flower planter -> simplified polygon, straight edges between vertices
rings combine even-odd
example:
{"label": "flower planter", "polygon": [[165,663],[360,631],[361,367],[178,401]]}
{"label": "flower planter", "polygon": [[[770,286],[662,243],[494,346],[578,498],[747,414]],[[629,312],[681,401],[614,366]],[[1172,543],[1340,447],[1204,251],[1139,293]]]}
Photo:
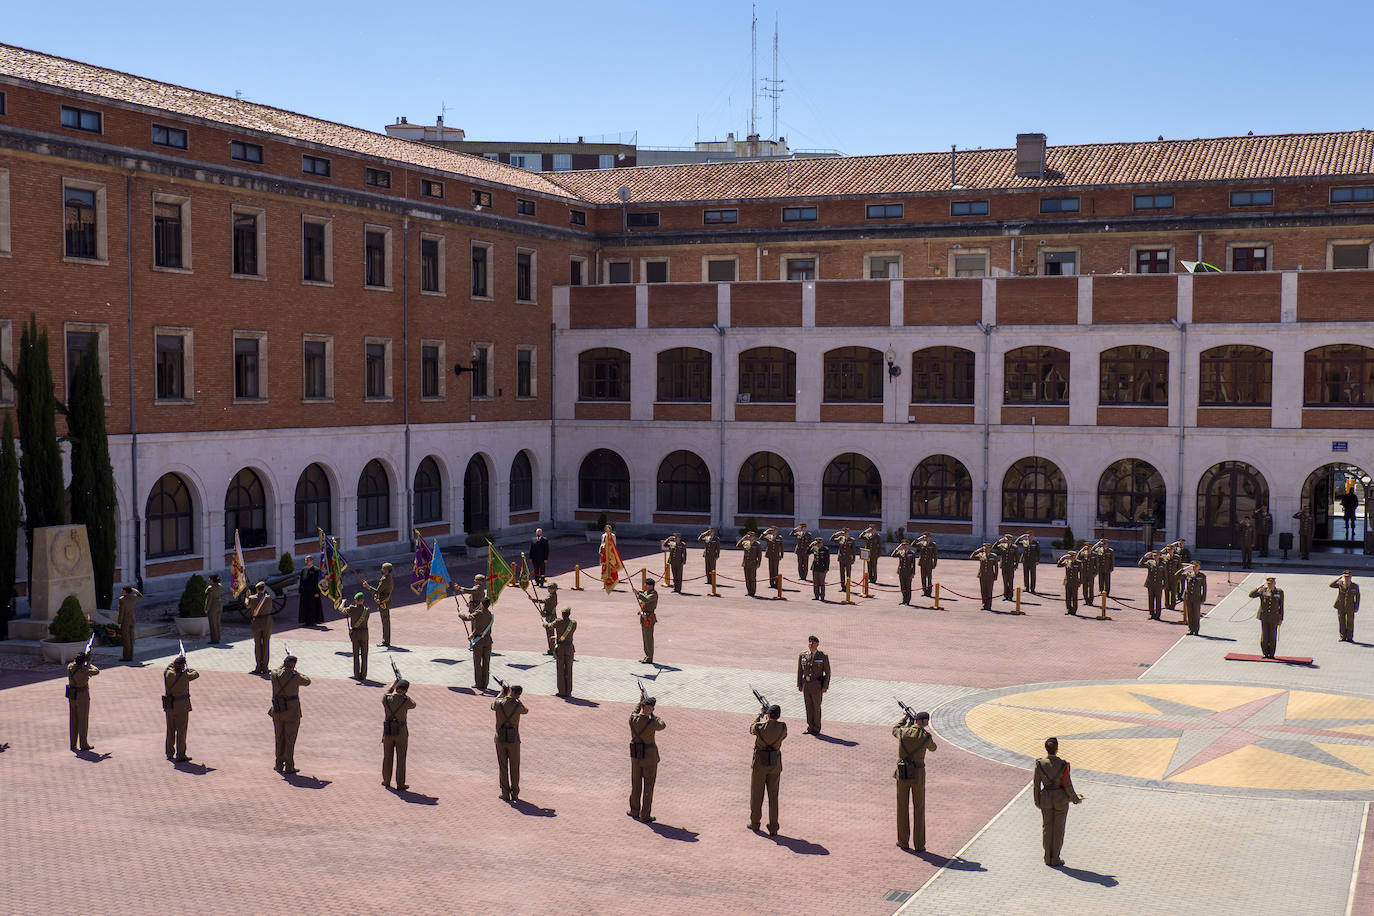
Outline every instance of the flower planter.
{"label": "flower planter", "polygon": [[205,637],[209,634],[208,617],[204,616],[197,617],[176,617],[177,633],[182,637]]}
{"label": "flower planter", "polygon": [[75,642],[57,642],[50,640],[43,640],[41,644],[42,652],[45,661],[65,665],[70,662],[85,649],[87,641],[83,640]]}

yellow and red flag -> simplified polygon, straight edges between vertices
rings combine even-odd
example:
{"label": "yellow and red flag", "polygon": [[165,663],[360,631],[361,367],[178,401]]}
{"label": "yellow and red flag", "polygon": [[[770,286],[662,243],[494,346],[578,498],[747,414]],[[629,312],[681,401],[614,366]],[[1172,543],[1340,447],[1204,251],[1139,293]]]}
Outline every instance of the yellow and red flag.
{"label": "yellow and red flag", "polygon": [[628,579],[629,575],[619,554],[615,539],[615,535],[611,532],[605,532],[602,537],[600,546],[601,578],[603,587],[608,594],[612,592],[622,573]]}
{"label": "yellow and red flag", "polygon": [[239,533],[236,527],[234,534],[234,543],[231,561],[231,593],[236,596],[246,590],[248,586],[246,566],[240,541]]}

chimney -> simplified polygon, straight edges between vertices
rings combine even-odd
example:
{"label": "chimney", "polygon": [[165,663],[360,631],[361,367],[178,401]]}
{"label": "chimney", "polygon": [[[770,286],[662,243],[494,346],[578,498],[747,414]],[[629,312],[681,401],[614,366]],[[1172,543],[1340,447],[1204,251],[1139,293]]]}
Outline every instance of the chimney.
{"label": "chimney", "polygon": [[437,118],[436,127],[442,128],[444,124],[444,119],[441,113]]}
{"label": "chimney", "polygon": [[1042,133],[1016,134],[1016,164],[1015,171],[1016,177],[1041,177],[1045,173],[1046,165],[1045,157],[1046,147],[1046,136]]}
{"label": "chimney", "polygon": [[406,116],[401,116],[400,119],[400,123],[402,124],[406,124],[407,120]]}

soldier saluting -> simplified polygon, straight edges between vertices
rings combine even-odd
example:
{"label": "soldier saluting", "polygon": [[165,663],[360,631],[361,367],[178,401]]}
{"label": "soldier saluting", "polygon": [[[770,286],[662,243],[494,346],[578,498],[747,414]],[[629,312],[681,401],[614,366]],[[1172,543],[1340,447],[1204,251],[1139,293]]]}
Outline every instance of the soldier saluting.
{"label": "soldier saluting", "polygon": [[870,525],[859,535],[859,540],[863,542],[867,552],[866,557],[868,581],[872,584],[877,584],[878,558],[881,552],[883,543],[881,534],[874,526]]}
{"label": "soldier saluting", "polygon": [[799,655],[797,674],[797,690],[803,693],[806,712],[807,728],[805,734],[819,735],[821,731],[821,716],[823,696],[827,691],[831,676],[830,662],[827,654],[819,649],[819,638],[813,635],[808,638],[808,649]]}
{"label": "soldier saluting", "polygon": [[631,771],[631,790],[627,815],[648,824],[656,820],[651,813],[656,776],[659,760],[659,752],[656,742],[656,733],[666,727],[664,721],[655,715],[656,698],[644,695],[641,687],[642,698],[629,718]]}
{"label": "soldier saluting", "polygon": [[1277,587],[1275,577],[1271,576],[1266,578],[1264,585],[1251,591],[1248,596],[1259,599],[1259,607],[1255,617],[1261,621],[1261,651],[1264,658],[1275,659],[1279,626],[1282,624],[1284,613],[1284,591]]}
{"label": "soldier saluting", "polygon": [[925,711],[906,715],[893,727],[892,734],[899,740],[897,765],[893,775],[897,782],[897,847],[908,850],[924,851],[926,847],[925,802],[925,753],[936,750],[936,744],[928,731],[930,715]]}
{"label": "soldier saluting", "polygon": [[817,537],[811,542],[813,600],[826,601],[826,588],[830,558],[830,552],[826,542]]}
{"label": "soldier saluting", "polygon": [[762,536],[765,556],[768,562],[770,589],[777,589],[780,585],[780,564],[785,550],[785,546],[776,526],[770,526]]}
{"label": "soldier saluting", "polygon": [[830,541],[836,542],[836,557],[839,569],[841,588],[853,579],[852,572],[853,565],[857,552],[857,544],[855,540],[850,534],[848,527],[843,527],[829,537]]}
{"label": "soldier saluting", "polygon": [[1142,556],[1138,562],[1138,566],[1143,567],[1146,571],[1144,584],[1147,592],[1147,602],[1150,619],[1161,620],[1162,604],[1162,597],[1164,585],[1164,573],[1163,564],[1158,553],[1154,551],[1149,551]]}
{"label": "soldier saluting", "polygon": [[1041,549],[1038,541],[1033,534],[1026,533],[1017,538],[1016,543],[1021,550],[1021,555],[1023,578],[1023,587],[1027,593],[1035,594],[1037,582],[1036,578],[1037,568],[1041,558]]}
{"label": "soldier saluting", "polygon": [[188,667],[186,655],[180,654],[164,669],[164,693],[162,700],[166,721],[165,751],[168,761],[188,762],[192,759],[187,754],[187,733],[191,709],[190,682],[200,676],[196,670]]}
{"label": "soldier saluting", "polygon": [[360,682],[366,681],[368,668],[369,622],[370,612],[364,602],[364,592],[356,592],[352,601],[343,600],[337,609],[346,617],[351,646],[353,663],[353,678]]}
{"label": "soldier saluting", "polygon": [[1002,579],[1004,600],[1014,600],[1014,583],[1015,573],[1020,560],[1018,548],[1010,535],[1004,535],[997,541],[996,550],[999,559]]}
{"label": "soldier saluting", "polygon": [[1337,612],[1340,641],[1353,642],[1355,613],[1359,610],[1360,596],[1360,586],[1353,582],[1351,571],[1345,570],[1342,575],[1330,583],[1330,587],[1338,590],[1334,605]]}
{"label": "soldier saluting", "polygon": [[928,533],[923,533],[916,539],[915,544],[918,550],[918,565],[920,573],[921,587],[924,596],[931,597],[933,586],[933,573],[938,563],[939,553],[937,543]]}
{"label": "soldier saluting", "polygon": [[1184,611],[1185,620],[1190,635],[1199,635],[1202,606],[1207,596],[1207,577],[1201,571],[1199,561],[1193,561],[1190,568],[1182,574]]}
{"label": "soldier saluting", "polygon": [[1064,569],[1064,599],[1066,610],[1066,615],[1076,615],[1078,604],[1078,581],[1079,573],[1078,554],[1074,551],[1070,550],[1057,560],[1057,565]]}
{"label": "soldier saluting", "polygon": [[705,545],[703,556],[708,584],[714,585],[714,576],[716,572],[716,565],[721,552],[720,540],[714,527],[711,527],[698,536],[697,540]]}
{"label": "soldier saluting", "polygon": [[757,584],[757,574],[762,558],[762,546],[753,531],[746,531],[735,545],[743,549],[742,564],[747,593],[751,598],[755,596]]}
{"label": "soldier saluting", "polygon": [[982,602],[982,610],[992,610],[993,592],[998,573],[998,561],[991,544],[985,543],[972,553],[970,558],[979,562],[977,576],[980,586],[980,594]]}
{"label": "soldier saluting", "polygon": [[801,521],[790,533],[796,539],[795,553],[798,569],[798,578],[802,581],[806,581],[810,555],[810,546],[814,539],[807,529],[807,523]]}
{"label": "soldier saluting", "polygon": [[900,603],[909,606],[911,602],[913,581],[916,567],[916,555],[909,541],[903,540],[893,552],[893,556],[897,558],[897,571],[902,598]]}
{"label": "soldier saluting", "polygon": [[668,563],[672,577],[672,587],[674,592],[680,594],[682,590],[682,583],[687,555],[687,549],[679,533],[674,533],[669,538],[662,542],[661,547],[667,554]]}

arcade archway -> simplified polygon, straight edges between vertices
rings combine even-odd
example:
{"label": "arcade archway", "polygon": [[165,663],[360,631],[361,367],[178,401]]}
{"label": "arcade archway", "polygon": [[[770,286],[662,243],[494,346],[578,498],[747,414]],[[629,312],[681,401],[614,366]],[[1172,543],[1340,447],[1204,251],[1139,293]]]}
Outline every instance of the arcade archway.
{"label": "arcade archway", "polygon": [[[1368,472],[1353,464],[1339,462],[1325,465],[1314,470],[1304,481],[1300,496],[1302,503],[1311,507],[1315,521],[1314,546],[1362,548],[1370,522],[1368,507],[1373,484]],[[1347,517],[1343,500],[1347,492],[1352,493],[1351,511]]]}

